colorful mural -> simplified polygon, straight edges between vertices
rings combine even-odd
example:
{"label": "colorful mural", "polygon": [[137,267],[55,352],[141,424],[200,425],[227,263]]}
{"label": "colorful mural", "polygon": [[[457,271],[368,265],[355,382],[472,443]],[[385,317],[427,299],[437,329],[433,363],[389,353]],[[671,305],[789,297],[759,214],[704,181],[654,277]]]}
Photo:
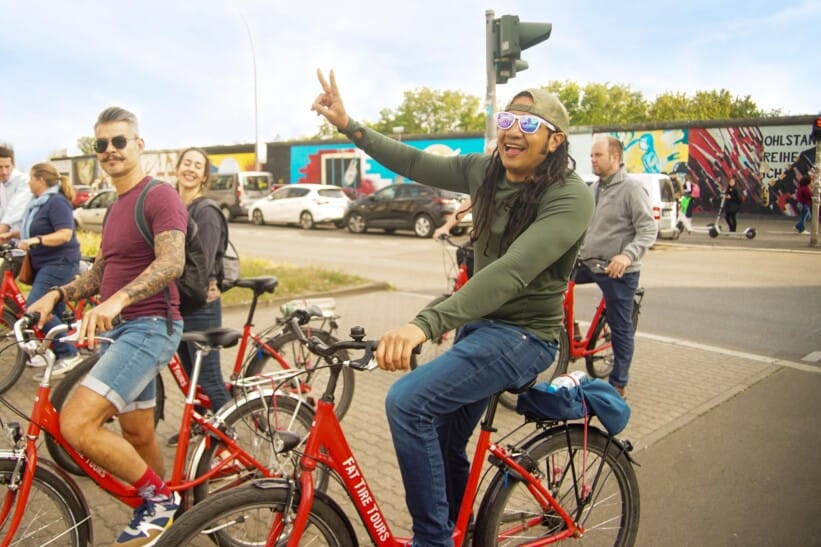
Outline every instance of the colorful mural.
{"label": "colorful mural", "polygon": [[676,172],[681,163],[687,164],[688,154],[688,140],[687,129],[671,129],[669,130],[635,131],[615,132],[610,134],[618,139],[624,144],[624,162],[628,172],[643,173],[667,173]]}
{"label": "colorful mural", "polygon": [[[291,148],[291,183],[321,183],[337,185],[345,189],[350,196],[368,195],[379,189],[396,182],[406,182],[405,178],[396,174],[374,160],[363,151],[350,144],[326,144],[296,145]],[[439,155],[455,155],[471,153],[482,153],[484,146],[483,137],[469,138],[406,141],[407,145]]]}

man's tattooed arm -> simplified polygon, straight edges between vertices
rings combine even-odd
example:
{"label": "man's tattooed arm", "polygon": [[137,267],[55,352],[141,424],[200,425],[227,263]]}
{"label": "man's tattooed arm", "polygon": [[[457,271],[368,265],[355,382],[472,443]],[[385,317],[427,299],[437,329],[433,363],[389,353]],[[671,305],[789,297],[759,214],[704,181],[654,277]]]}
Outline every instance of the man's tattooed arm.
{"label": "man's tattooed arm", "polygon": [[97,294],[101,285],[103,273],[105,267],[101,252],[99,252],[90,269],[68,284],[62,287],[66,299],[72,301],[93,296]]}
{"label": "man's tattooed arm", "polygon": [[155,238],[154,254],[156,258],[140,275],[117,292],[124,293],[128,300],[123,307],[160,292],[171,282],[178,278],[182,273],[185,260],[185,235],[182,231],[171,230],[158,234]]}

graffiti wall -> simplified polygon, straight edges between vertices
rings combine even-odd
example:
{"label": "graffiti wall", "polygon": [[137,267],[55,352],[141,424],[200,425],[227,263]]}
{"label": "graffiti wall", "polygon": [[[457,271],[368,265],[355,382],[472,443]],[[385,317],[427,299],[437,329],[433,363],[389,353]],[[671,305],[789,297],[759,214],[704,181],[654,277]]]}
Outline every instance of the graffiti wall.
{"label": "graffiti wall", "polygon": [[[291,183],[324,183],[342,187],[351,196],[368,195],[379,189],[396,182],[406,182],[406,179],[391,171],[351,144],[327,144],[294,145],[291,149]],[[405,141],[408,145],[432,153],[445,156],[482,152],[484,144],[483,137],[467,138]]]}

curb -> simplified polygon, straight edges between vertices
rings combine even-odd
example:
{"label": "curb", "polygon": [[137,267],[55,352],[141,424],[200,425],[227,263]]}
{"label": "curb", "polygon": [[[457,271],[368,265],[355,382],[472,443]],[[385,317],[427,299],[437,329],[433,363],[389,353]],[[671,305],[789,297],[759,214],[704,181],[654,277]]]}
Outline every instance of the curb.
{"label": "curb", "polygon": [[[277,307],[286,302],[297,299],[309,299],[323,297],[329,297],[348,296],[380,291],[391,291],[396,289],[386,282],[370,282],[364,284],[321,292],[275,298],[271,300],[267,300],[262,302],[258,302],[258,306],[273,307]],[[251,303],[250,298],[248,301],[232,303],[233,304],[223,305],[223,309],[234,309],[247,306]]]}

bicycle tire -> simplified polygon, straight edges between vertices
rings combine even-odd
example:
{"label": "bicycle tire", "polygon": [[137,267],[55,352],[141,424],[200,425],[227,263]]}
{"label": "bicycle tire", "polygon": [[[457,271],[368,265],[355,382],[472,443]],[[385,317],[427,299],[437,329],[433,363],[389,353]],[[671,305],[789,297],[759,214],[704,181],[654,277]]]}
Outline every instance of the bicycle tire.
{"label": "bicycle tire", "polygon": [[[539,473],[551,494],[568,513],[585,528],[584,536],[575,540],[581,545],[603,545],[625,547],[633,545],[637,535],[640,512],[640,502],[637,478],[630,460],[617,444],[611,442],[608,450],[607,437],[596,429],[589,429],[586,455],[583,449],[585,442],[583,428],[557,428],[527,448],[527,456],[532,462],[531,473]],[[563,521],[552,509],[544,510],[527,488],[527,483],[505,469],[500,469],[492,479],[480,506],[474,540],[478,545],[515,545],[550,536],[566,528]],[[582,492],[590,488],[589,494],[581,501],[575,492]],[[580,475],[580,469],[586,469],[584,481]]]}
{"label": "bicycle tire", "polygon": [[[263,545],[275,519],[282,521],[290,493],[287,487],[266,487],[265,480],[229,490],[209,498],[187,511],[161,536],[155,545],[159,547],[231,545]],[[307,525],[300,544],[336,547],[353,547],[358,545],[355,535],[347,522],[332,505],[321,496],[315,496]],[[276,541],[276,545],[284,545],[288,532],[287,527]],[[293,517],[299,495],[293,498],[290,512]]]}
{"label": "bicycle tire", "polygon": [[4,309],[2,315],[2,325],[0,328],[0,338],[4,346],[0,352],[0,394],[4,393],[9,389],[16,384],[25,369],[30,357],[22,350],[18,346],[11,327],[18,318],[10,310]]}
{"label": "bicycle tire", "polygon": [[[46,467],[37,465],[25,511],[17,531],[10,544],[15,545],[85,546],[91,543],[88,512],[64,478],[54,471]],[[15,470],[18,463],[16,459],[0,460],[0,484],[3,499],[14,498],[18,494],[7,486],[14,480],[16,489],[19,484]],[[6,538],[11,518],[0,525],[0,537]]]}
{"label": "bicycle tire", "polygon": [[[52,390],[50,398],[51,403],[59,415],[70,394],[79,386],[86,375],[99,359],[99,353],[94,353],[88,356],[73,369],[66,374]],[[48,433],[45,437],[45,443],[51,459],[64,470],[78,476],[86,476],[85,472],[63,447]],[[158,381],[156,386],[157,404],[155,408],[154,425],[156,426],[162,416],[165,397],[164,392],[164,385],[162,381]],[[113,418],[111,422],[117,422]]]}
{"label": "bicycle tire", "polygon": [[[601,316],[599,322],[593,332],[587,349],[594,352],[585,357],[586,368],[589,375],[594,378],[607,379],[612,371],[614,364],[614,355],[612,347],[612,335],[605,310]],[[640,307],[634,302],[632,317],[633,333],[636,333]],[[605,350],[595,350],[601,342],[602,345],[611,345]]]}
{"label": "bicycle tire", "polygon": [[[300,400],[289,396],[278,395],[274,397],[269,395],[262,398],[251,399],[236,408],[223,419],[225,431],[230,431],[234,439],[258,461],[280,476],[293,476],[295,460],[293,453],[277,454],[272,450],[274,440],[267,432],[272,423],[277,430],[290,431],[299,435],[302,440],[299,446],[303,446],[311,427],[314,416],[312,408]],[[239,461],[226,466],[227,470],[219,479],[219,484],[214,480],[206,481],[194,487],[193,492],[195,505],[214,494],[261,477],[255,467],[239,468]],[[209,471],[218,459],[224,445],[218,442],[211,442],[202,453],[198,461],[192,461],[196,479]],[[315,489],[325,491],[329,480],[329,472],[326,466],[319,465],[314,473]]]}
{"label": "bicycle tire", "polygon": [[[569,362],[569,343],[566,330],[563,327],[559,334],[558,348],[554,361],[545,371],[538,375],[537,379],[537,383],[548,382],[561,375],[566,373]],[[513,393],[503,392],[500,396],[499,402],[504,407],[511,410],[516,410],[518,395]]]}
{"label": "bicycle tire", "polygon": [[[267,344],[283,357],[294,368],[303,369],[307,368],[314,369],[319,365],[325,364],[322,358],[312,353],[308,349],[298,338],[295,333],[288,331],[266,340]],[[335,395],[335,413],[340,422],[349,409],[353,399],[355,384],[354,371],[345,366],[340,374]],[[301,391],[307,391],[307,400],[314,404],[312,399],[322,397],[330,374],[328,368],[322,367],[298,378],[303,385]],[[279,362],[259,347],[245,369],[242,376],[246,378],[270,372],[281,370]],[[331,332],[319,329],[311,329],[311,334],[328,345],[339,341]],[[341,350],[336,355],[344,361],[349,358],[347,351]],[[305,397],[306,393],[299,394],[300,388],[294,387],[295,394]]]}

